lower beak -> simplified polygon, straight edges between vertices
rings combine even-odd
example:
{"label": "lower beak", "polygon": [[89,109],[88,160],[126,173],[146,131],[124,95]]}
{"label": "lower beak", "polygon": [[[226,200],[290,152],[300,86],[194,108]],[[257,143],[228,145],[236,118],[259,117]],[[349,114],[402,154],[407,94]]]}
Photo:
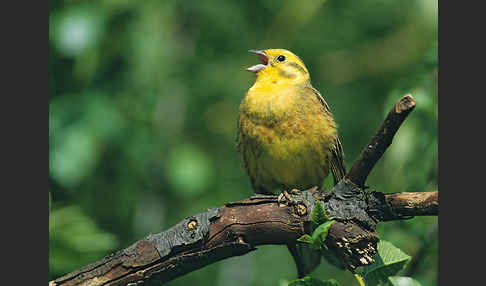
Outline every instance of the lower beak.
{"label": "lower beak", "polygon": [[268,57],[264,51],[265,50],[249,50],[250,53],[258,54],[262,62],[262,64],[258,64],[248,68],[245,70],[250,71],[256,73],[263,69],[264,68],[268,65]]}

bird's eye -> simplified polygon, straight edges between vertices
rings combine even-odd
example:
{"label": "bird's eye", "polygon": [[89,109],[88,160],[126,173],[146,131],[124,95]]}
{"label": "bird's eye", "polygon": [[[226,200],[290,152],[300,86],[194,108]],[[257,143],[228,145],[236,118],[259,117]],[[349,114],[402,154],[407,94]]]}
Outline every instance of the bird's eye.
{"label": "bird's eye", "polygon": [[277,60],[281,62],[285,61],[285,56],[283,55],[279,55],[277,59]]}

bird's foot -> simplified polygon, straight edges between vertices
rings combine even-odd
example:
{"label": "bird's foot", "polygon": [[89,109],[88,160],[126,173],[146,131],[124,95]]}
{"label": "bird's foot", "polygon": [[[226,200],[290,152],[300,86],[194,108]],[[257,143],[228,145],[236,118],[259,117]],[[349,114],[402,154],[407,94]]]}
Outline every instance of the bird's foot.
{"label": "bird's foot", "polygon": [[296,195],[300,193],[300,190],[296,189],[293,189],[289,191],[290,192],[284,191],[278,195],[278,196],[277,200],[279,207],[282,202],[285,205],[292,206],[297,204],[297,201],[292,198],[290,194]]}

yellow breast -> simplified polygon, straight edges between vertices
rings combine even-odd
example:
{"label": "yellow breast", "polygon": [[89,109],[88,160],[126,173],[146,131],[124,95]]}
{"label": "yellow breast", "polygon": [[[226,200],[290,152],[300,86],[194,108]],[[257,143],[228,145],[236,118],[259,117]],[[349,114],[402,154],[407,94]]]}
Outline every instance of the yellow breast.
{"label": "yellow breast", "polygon": [[330,116],[323,112],[323,107],[316,95],[302,86],[296,86],[281,84],[256,84],[249,91],[240,106],[239,129],[240,134],[239,138],[242,155],[247,164],[248,173],[254,182],[269,188],[277,188],[283,186],[301,188],[316,185],[320,186],[324,177],[328,174],[327,156],[329,147],[337,135],[334,122]]}

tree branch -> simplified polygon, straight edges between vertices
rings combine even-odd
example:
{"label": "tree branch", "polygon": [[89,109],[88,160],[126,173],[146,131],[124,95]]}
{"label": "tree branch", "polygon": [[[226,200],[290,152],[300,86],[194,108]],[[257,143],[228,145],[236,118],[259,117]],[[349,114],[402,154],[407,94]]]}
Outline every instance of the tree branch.
{"label": "tree branch", "polygon": [[373,263],[373,258],[379,238],[376,232],[376,222],[409,218],[416,215],[438,215],[438,192],[385,194],[378,192],[366,192],[358,186],[363,186],[370,171],[389,145],[394,135],[405,118],[415,105],[413,98],[408,94],[397,103],[370,144],[363,151],[346,177],[342,180],[329,192],[320,191],[315,188],[301,192],[293,197],[294,204],[288,205],[278,204],[276,196],[257,196],[208,210],[202,213],[188,217],[168,230],[145,238],[124,249],[106,257],[99,261],[51,281],[49,285],[132,285],[142,282],[146,285],[158,285],[225,258],[242,255],[255,250],[255,246],[271,244],[287,244],[294,241],[302,235],[310,232],[310,217],[315,203],[322,203],[328,216],[336,221],[330,229],[325,242],[331,252],[339,258],[347,268],[353,271],[356,267]]}
{"label": "tree branch", "polygon": [[434,192],[418,193],[420,192],[402,193],[398,193],[385,195],[385,199],[386,203],[390,206],[390,212],[383,218],[379,220],[386,221],[399,219],[408,216],[417,216],[438,215],[438,191],[432,191]]}
{"label": "tree branch", "polygon": [[[49,285],[125,285],[139,281],[158,283],[166,282],[200,268],[226,258],[245,254],[256,249],[255,246],[271,244],[286,244],[293,241],[308,231],[310,219],[310,210],[303,204],[299,203],[294,206],[278,205],[276,197],[271,199],[248,199],[228,204],[217,209],[211,209],[201,214],[189,217],[167,231],[146,237],[127,248],[104,258],[99,262],[92,264],[52,281]],[[401,219],[404,208],[403,201],[397,198],[413,197],[415,202],[428,202],[415,204],[413,208],[406,211],[406,215],[437,215],[437,207],[434,212],[428,205],[438,205],[436,192],[400,193],[384,195],[373,191],[369,197],[383,196],[385,204],[380,208],[398,214],[387,219]],[[328,239],[334,242],[334,248],[342,244],[357,242],[355,237],[367,233],[356,227],[344,230],[344,224],[340,227],[331,229]],[[321,192],[314,190],[308,190],[299,195],[304,201],[314,196],[323,196]],[[175,233],[184,237],[171,246],[168,242],[173,241]],[[424,206],[428,211],[424,213],[420,206]]]}
{"label": "tree branch", "polygon": [[368,145],[364,148],[348,173],[347,173],[346,178],[355,183],[359,188],[364,188],[367,177],[376,163],[381,157],[392,142],[394,136],[400,126],[409,114],[415,107],[416,103],[411,94],[407,94],[400,99],[390,111],[381,127]]}

